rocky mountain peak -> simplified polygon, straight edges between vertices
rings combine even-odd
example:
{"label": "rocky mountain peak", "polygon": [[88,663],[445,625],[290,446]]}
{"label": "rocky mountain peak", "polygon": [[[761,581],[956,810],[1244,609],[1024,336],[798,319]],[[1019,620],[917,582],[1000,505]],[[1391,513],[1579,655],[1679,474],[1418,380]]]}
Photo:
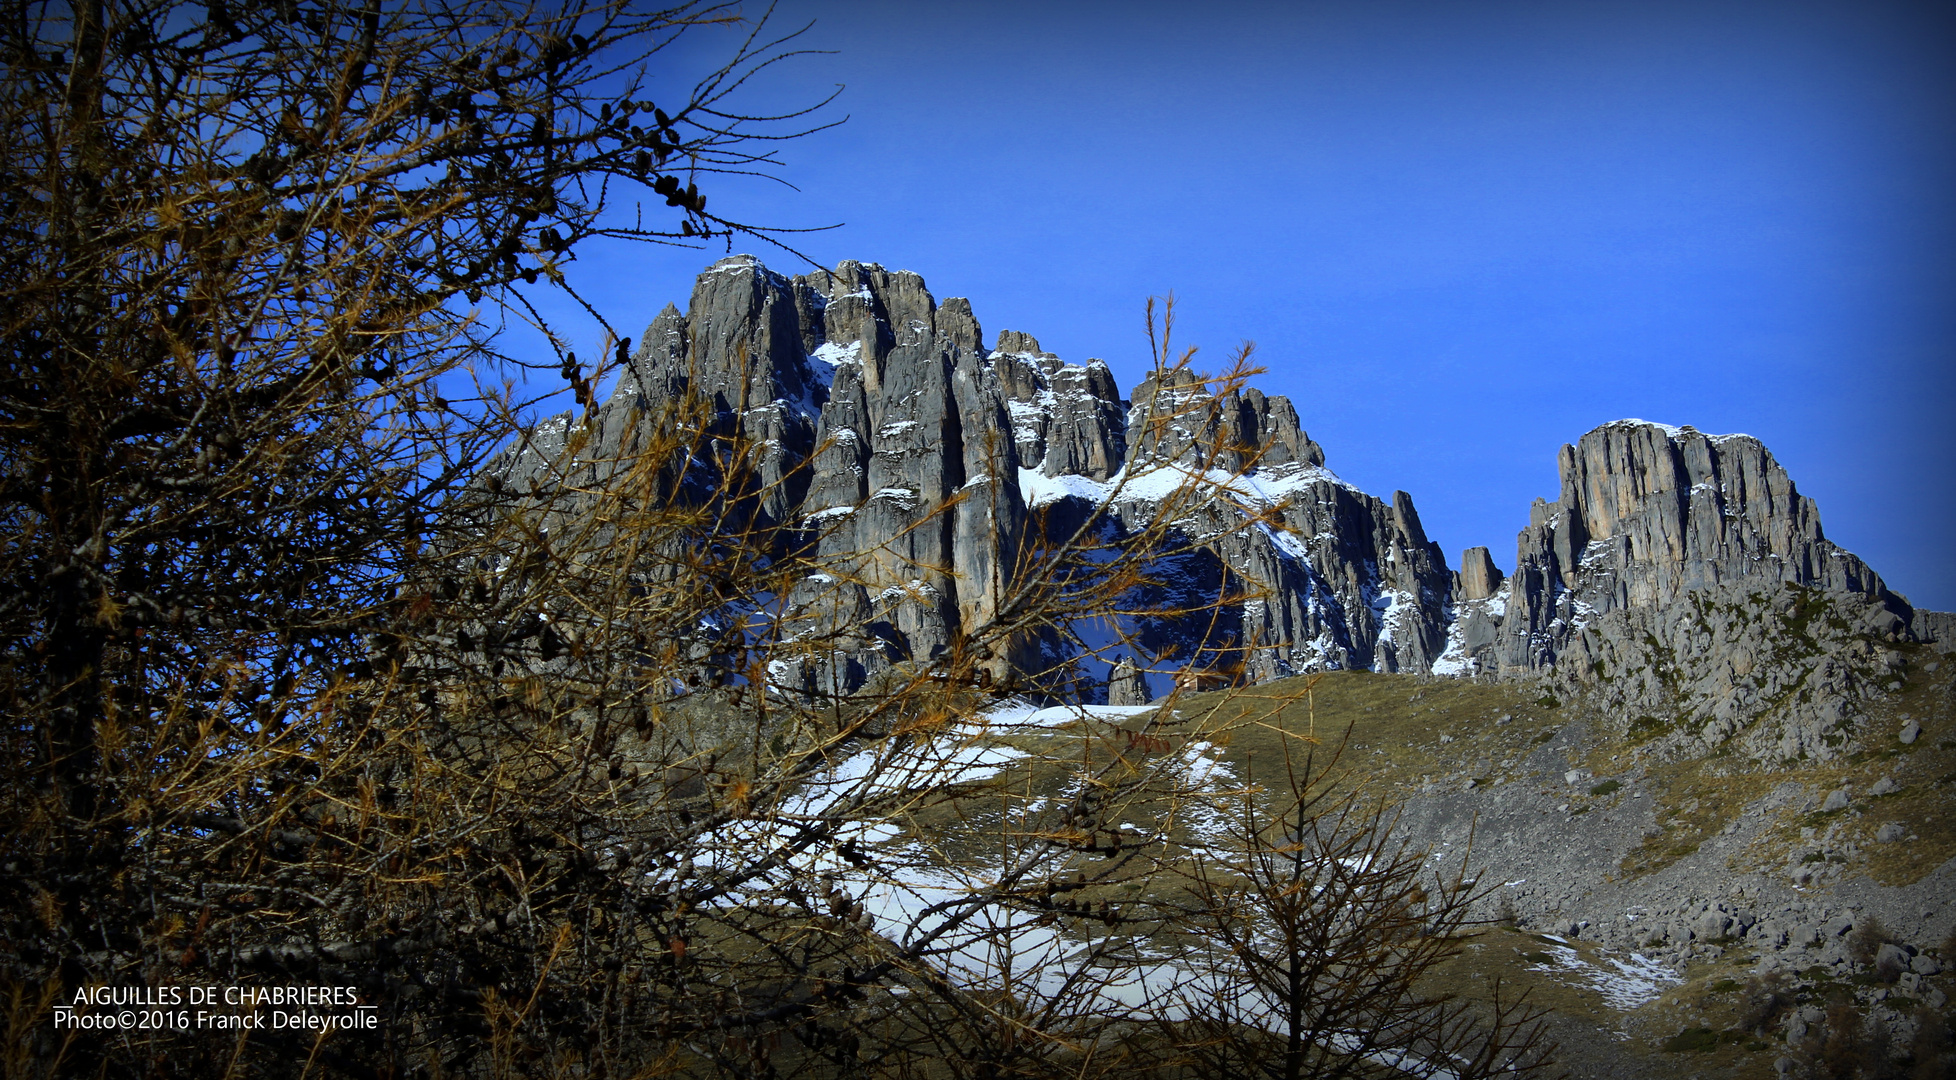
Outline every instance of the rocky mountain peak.
{"label": "rocky mountain peak", "polygon": [[[641,439],[657,400],[690,388],[705,392],[727,426],[763,448],[767,518],[807,524],[836,572],[808,587],[804,607],[832,623],[862,628],[863,646],[837,668],[800,676],[856,685],[896,659],[930,655],[987,616],[1006,587],[1030,517],[1044,514],[1059,528],[1097,502],[1115,502],[1113,520],[1148,520],[1168,465],[1242,477],[1199,530],[1223,538],[1183,560],[1174,579],[1198,609],[1232,578],[1256,597],[1196,630],[1163,624],[1141,629],[1150,654],[1177,658],[1167,670],[1122,672],[1123,697],[1169,686],[1178,664],[1236,654],[1231,677],[1257,679],[1332,666],[1425,671],[1443,643],[1451,577],[1405,492],[1383,502],[1331,475],[1289,401],[1245,386],[1217,391],[1192,371],[1159,371],[1125,398],[1104,361],[1065,362],[1022,331],[1003,330],[987,350],[972,306],[960,297],[937,303],[917,274],[856,261],[793,278],[775,274],[751,256],[718,261],[699,277],[685,313],[669,305],[648,326],[611,401],[601,411],[594,456],[619,458]],[[1243,530],[1241,514],[1271,509],[1284,525]],[[1105,687],[1114,667],[1108,658],[1090,662],[1092,681],[1068,685]],[[1043,658],[1007,658],[1001,663],[1068,663],[1047,641]]]}
{"label": "rocky mountain peak", "polygon": [[1083,365],[1066,363],[1052,353],[1042,351],[1037,340],[1024,332],[1003,330],[986,361],[1008,400],[1011,429],[1021,464],[1051,478],[1077,474],[1099,482],[1111,478],[1125,459],[1124,404],[1110,369],[1101,360],[1089,360]]}
{"label": "rocky mountain peak", "polygon": [[[1204,675],[1254,681],[1330,668],[1605,681],[1625,664],[1689,672],[1767,668],[1763,625],[1808,626],[1812,593],[1859,633],[1925,639],[1956,634],[1956,618],[1912,609],[1860,560],[1824,538],[1817,510],[1758,439],[1631,420],[1603,424],[1558,451],[1559,497],[1535,502],[1518,537],[1514,572],[1503,575],[1486,547],[1468,548],[1456,575],[1426,533],[1410,493],[1379,499],[1337,478],[1288,399],[1179,369],[1152,371],[1125,399],[1105,362],[1066,362],[1023,331],[1001,330],[989,349],[968,300],[935,300],[918,274],[855,261],[796,277],[779,276],[748,255],[713,264],[697,280],[686,312],[668,304],[648,326],[613,397],[600,411],[593,461],[628,458],[661,398],[695,388],[762,453],[763,516],[807,530],[830,569],[795,594],[806,618],[854,633],[860,642],[831,666],[790,677],[854,687],[898,659],[930,656],[988,617],[1006,592],[1028,531],[1062,529],[1104,505],[1110,529],[1153,518],[1166,491],[1191,474],[1207,475],[1220,496],[1178,525],[1203,539],[1159,575],[1197,610],[1218,594],[1246,597],[1197,628],[1166,620],[1135,625],[1125,667],[1111,657],[1070,657],[1057,637],[1000,668],[1072,667],[1064,683],[1092,699],[1135,699],[1168,689],[1185,665],[1202,665]],[[1726,645],[1681,644],[1669,657],[1630,655],[1650,640],[1669,648],[1708,600],[1781,612],[1772,618],[1732,619]],[[1636,691],[1645,707],[1711,713],[1684,698],[1732,690],[1728,679]],[[538,469],[554,437],[541,428],[508,468]],[[1805,752],[1832,718],[1818,715],[1779,749]],[[1719,729],[1744,727],[1744,717],[1727,706]],[[1847,666],[1822,674],[1836,698]]]}
{"label": "rocky mountain peak", "polygon": [[1762,443],[1748,435],[1710,435],[1694,429],[1626,419],[1597,427],[1558,453],[1561,492],[1551,549],[1567,584],[1589,562],[1584,584],[1598,586],[1607,574],[1614,587],[1590,589],[1601,608],[1669,603],[1685,592],[1737,580],[1765,579],[1873,595],[1887,592],[1880,579],[1859,559],[1824,539],[1816,506],[1797,492],[1792,480]]}
{"label": "rocky mountain peak", "polygon": [[[1758,439],[1624,419],[1597,427],[1559,450],[1560,496],[1552,502],[1537,499],[1517,540],[1516,570],[1504,582],[1483,549],[1471,549],[1463,559],[1443,672],[1488,671],[1510,676],[1552,672],[1578,693],[1601,696],[1619,715],[1636,714],[1681,738],[1716,745],[1745,731],[1748,751],[1761,757],[1830,756],[1842,745],[1862,697],[1886,680],[1880,671],[1854,660],[1875,654],[1862,640],[1908,636],[1914,612],[1863,561],[1824,538],[1817,510]],[[1752,723],[1792,685],[1800,688],[1775,724]],[[1804,661],[1842,650],[1841,663]]]}
{"label": "rocky mountain peak", "polygon": [[997,354],[1020,354],[1027,360],[1046,361],[1055,366],[1058,362],[1058,356],[1042,350],[1036,338],[1029,334],[1013,330],[1001,330],[992,351]]}
{"label": "rocky mountain peak", "polygon": [[1501,608],[1498,646],[1488,620],[1469,608],[1462,614],[1477,625],[1458,654],[1477,660],[1476,667],[1514,673],[1550,668],[1585,626],[1615,611],[1666,609],[1693,594],[1729,587],[1793,585],[1863,598],[1907,621],[1910,611],[1861,560],[1825,539],[1815,504],[1799,494],[1785,470],[1757,439],[1744,435],[1718,435],[1639,420],[1621,420],[1599,426],[1557,452],[1561,494],[1554,502],[1537,499],[1517,540],[1516,568],[1502,593],[1484,592],[1492,564],[1474,569],[1463,563],[1461,601],[1495,603]]}
{"label": "rocky mountain peak", "polygon": [[1218,398],[1203,375],[1189,369],[1179,368],[1154,371],[1136,387],[1127,420],[1127,438],[1130,460],[1176,461],[1232,471],[1294,464],[1319,468],[1326,461],[1322,450],[1304,431],[1291,402],[1285,397],[1269,397],[1253,387],[1225,389]]}

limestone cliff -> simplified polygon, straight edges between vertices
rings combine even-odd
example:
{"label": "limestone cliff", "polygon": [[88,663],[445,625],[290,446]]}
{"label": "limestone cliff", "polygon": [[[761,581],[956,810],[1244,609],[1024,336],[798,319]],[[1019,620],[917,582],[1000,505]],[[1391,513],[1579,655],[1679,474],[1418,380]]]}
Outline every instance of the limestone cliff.
{"label": "limestone cliff", "polygon": [[[1537,500],[1518,539],[1515,569],[1498,590],[1489,588],[1488,566],[1463,567],[1455,620],[1440,671],[1514,676],[1551,671],[1575,691],[1596,696],[1632,724],[1712,747],[1738,735],[1747,751],[1759,757],[1828,756],[1848,743],[1859,703],[1888,682],[1880,643],[1908,639],[1914,611],[1861,560],[1824,538],[1817,509],[1759,441],[1746,435],[1708,435],[1693,429],[1626,419],[1600,426],[1559,451],[1560,496],[1554,503]],[[1753,721],[1770,713],[1776,722],[1760,728]],[[1465,565],[1485,561],[1470,550]]]}
{"label": "limestone cliff", "polygon": [[[738,255],[701,274],[685,312],[668,305],[649,325],[597,421],[590,461],[629,460],[659,402],[694,388],[760,452],[755,513],[769,525],[800,531],[824,566],[793,593],[795,617],[843,638],[833,659],[779,675],[787,684],[852,689],[896,661],[929,658],[993,616],[1013,586],[1028,538],[1068,530],[1098,514],[1114,543],[1166,512],[1187,549],[1157,565],[1158,606],[1208,607],[1221,594],[1242,598],[1198,619],[1137,618],[1121,648],[1058,630],[997,660],[1001,672],[1072,668],[1049,692],[1134,702],[1166,691],[1184,668],[1247,682],[1330,668],[1555,680],[1675,739],[1715,745],[1735,738],[1756,756],[1827,755],[1848,742],[1859,699],[1883,692],[1886,642],[1956,640],[1956,617],[1913,609],[1861,561],[1824,538],[1817,510],[1758,439],[1629,420],[1602,425],[1559,451],[1560,497],[1534,504],[1508,573],[1480,546],[1450,571],[1405,491],[1382,500],[1338,479],[1288,400],[1245,387],[1220,390],[1185,371],[1157,372],[1124,397],[1104,362],[1066,363],[1023,332],[1001,331],[989,347],[967,300],[936,301],[917,274],[856,262],[792,278]],[[566,423],[543,424],[498,468],[533,475],[563,442]],[[1163,501],[1187,476],[1208,476],[1222,496],[1186,506]]]}
{"label": "limestone cliff", "polygon": [[[600,420],[591,458],[628,456],[656,402],[690,386],[712,400],[726,421],[767,451],[760,477],[767,520],[805,526],[834,571],[807,583],[794,599],[826,624],[861,626],[860,645],[830,667],[802,672],[792,679],[851,688],[897,660],[929,657],[991,616],[1011,582],[1028,527],[1053,532],[1105,505],[1115,536],[1154,517],[1172,480],[1195,468],[1231,479],[1229,497],[1189,511],[1177,534],[1203,541],[1168,568],[1163,606],[1205,606],[1227,589],[1247,597],[1212,618],[1147,620],[1129,629],[1148,654],[1135,676],[1153,693],[1166,691],[1175,672],[1192,664],[1251,681],[1331,667],[1426,672],[1445,645],[1451,574],[1405,492],[1383,501],[1338,480],[1287,400],[1246,388],[1214,400],[1208,387],[1183,373],[1146,380],[1125,400],[1104,362],[1065,363],[1024,332],[1002,331],[989,348],[966,300],[935,301],[918,275],[855,262],[789,279],[746,257],[734,257],[701,274],[686,313],[668,305],[648,326]],[[1062,636],[1005,662],[1050,669],[1087,645]],[[1109,653],[1083,662],[1075,692],[1103,698],[1117,657]],[[1265,511],[1274,524],[1245,529],[1245,515]]]}

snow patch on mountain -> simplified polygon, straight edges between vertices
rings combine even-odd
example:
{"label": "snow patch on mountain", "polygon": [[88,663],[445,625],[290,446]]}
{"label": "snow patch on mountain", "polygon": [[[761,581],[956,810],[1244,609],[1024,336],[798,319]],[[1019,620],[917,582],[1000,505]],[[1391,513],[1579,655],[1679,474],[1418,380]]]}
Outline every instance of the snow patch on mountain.
{"label": "snow patch on mountain", "polygon": [[[1666,967],[1637,953],[1631,953],[1628,961],[1606,956],[1607,968],[1590,963],[1582,958],[1576,949],[1565,943],[1547,945],[1546,954],[1551,958],[1550,963],[1533,965],[1529,970],[1558,975],[1598,992],[1609,1006],[1620,1011],[1633,1010],[1661,996],[1665,985],[1682,983],[1682,979]],[[1563,942],[1562,938],[1546,935],[1553,942]]]}

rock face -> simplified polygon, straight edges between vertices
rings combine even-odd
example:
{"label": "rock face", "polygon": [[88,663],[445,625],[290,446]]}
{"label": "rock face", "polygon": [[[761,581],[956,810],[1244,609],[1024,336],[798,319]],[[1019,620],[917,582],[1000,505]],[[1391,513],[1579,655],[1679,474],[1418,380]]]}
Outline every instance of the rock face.
{"label": "rock face", "polygon": [[1122,658],[1117,662],[1109,679],[1108,694],[1108,704],[1118,706],[1146,705],[1153,701],[1148,686],[1139,669],[1130,659]]}
{"label": "rock face", "polygon": [[[1024,332],[1002,331],[988,348],[967,300],[935,301],[918,275],[857,262],[789,279],[739,255],[702,273],[685,313],[670,305],[652,321],[598,421],[593,460],[627,460],[659,402],[693,387],[761,452],[756,514],[811,536],[824,566],[790,597],[801,617],[844,638],[832,660],[780,675],[788,682],[852,690],[895,661],[930,658],[991,617],[1012,588],[1024,545],[1098,517],[1116,542],[1165,512],[1188,548],[1155,566],[1163,606],[1244,597],[1199,621],[1144,618],[1131,627],[1124,668],[1086,633],[1049,635],[997,660],[1000,672],[1073,669],[1048,691],[1095,700],[1148,701],[1175,684],[1262,680],[1329,668],[1554,679],[1674,738],[1740,742],[1759,756],[1823,755],[1842,745],[1856,703],[1889,681],[1878,644],[1901,639],[1956,644],[1956,616],[1915,611],[1860,560],[1825,539],[1816,509],[1758,440],[1630,420],[1603,425],[1559,452],[1560,497],[1534,504],[1507,575],[1484,547],[1470,548],[1451,572],[1405,491],[1381,500],[1338,479],[1288,401],[1245,387],[1220,390],[1183,371],[1158,372],[1123,396],[1104,362],[1065,363]],[[542,425],[503,468],[531,472],[562,443],[567,424]],[[1208,476],[1227,496],[1184,507],[1168,494],[1189,475]],[[1787,716],[1769,731],[1752,722],[1770,708]]]}
{"label": "rock face", "polygon": [[[827,571],[792,598],[820,624],[860,628],[859,640],[828,666],[792,674],[790,680],[853,689],[893,662],[931,657],[992,616],[1009,589],[1029,527],[1052,535],[1103,508],[1115,539],[1155,517],[1178,480],[1205,475],[1228,484],[1228,497],[1203,506],[1170,506],[1180,535],[1200,542],[1161,566],[1165,605],[1201,606],[1228,589],[1248,598],[1200,621],[1159,619],[1126,628],[1153,660],[1123,679],[1123,698],[1165,692],[1183,668],[1202,668],[1204,686],[1334,667],[1427,672],[1445,646],[1452,576],[1405,492],[1383,501],[1337,479],[1286,399],[1247,388],[1216,394],[1186,372],[1146,380],[1125,400],[1104,362],[1064,363],[1027,334],[1006,330],[988,347],[966,300],[935,301],[917,275],[849,261],[832,270],[788,279],[743,256],[720,261],[699,278],[686,313],[669,306],[650,323],[601,418],[590,458],[627,458],[658,403],[689,387],[709,397],[727,424],[766,450],[760,470],[763,518],[811,530]],[[1027,643],[1002,668],[1053,670],[1083,648],[1063,635]],[[1115,657],[1083,660],[1068,677],[1069,692],[1105,701]],[[544,457],[552,444],[545,425],[530,440]]]}
{"label": "rock face", "polygon": [[[1237,609],[1231,634],[1247,678],[1253,682],[1331,667],[1426,673],[1444,646],[1450,575],[1438,546],[1427,540],[1410,496],[1396,491],[1389,503],[1347,484],[1324,467],[1324,451],[1303,432],[1290,401],[1251,389],[1227,392],[1219,401],[1190,377],[1158,385],[1152,376],[1136,388],[1128,415],[1126,475],[1138,483],[1092,494],[1112,501],[1124,520],[1139,521],[1151,514],[1149,477],[1189,470],[1228,478],[1240,502],[1207,507],[1191,525],[1193,532],[1210,538],[1214,564],[1189,581],[1190,596],[1215,596],[1228,576],[1254,596]],[[1245,511],[1267,513],[1272,521],[1244,528]],[[1193,429],[1186,420],[1191,414],[1208,420],[1207,429]]]}
{"label": "rock face", "polygon": [[1733,584],[1791,584],[1876,597],[1907,610],[1863,562],[1825,539],[1813,501],[1799,495],[1790,478],[1761,443],[1747,435],[1718,436],[1641,421],[1619,421],[1596,428],[1558,454],[1562,496],[1554,503],[1537,501],[1518,542],[1513,590],[1493,662],[1505,671],[1546,667],[1565,649],[1579,623],[1617,611],[1665,608],[1691,593]]}
{"label": "rock face", "polygon": [[[1816,509],[1758,440],[1626,419],[1598,427],[1558,454],[1561,495],[1554,503],[1537,500],[1518,539],[1515,571],[1501,587],[1490,592],[1472,551],[1464,562],[1444,670],[1515,676],[1548,671],[1653,735],[1716,746],[1738,735],[1747,752],[1760,757],[1829,757],[1849,742],[1859,702],[1879,692],[1889,676],[1872,642],[1908,637],[1911,617],[1924,628],[1936,626],[1934,612],[1918,615],[1861,560],[1825,539]],[[1777,723],[1761,729],[1753,721],[1774,710]]]}
{"label": "rock face", "polygon": [[1454,588],[1455,595],[1462,600],[1484,600],[1493,596],[1504,580],[1504,576],[1493,562],[1489,549],[1478,545],[1463,552],[1461,567],[1456,577]]}
{"label": "rock face", "polygon": [[1956,614],[1917,609],[1910,624],[1910,633],[1917,641],[1933,644],[1939,652],[1948,653],[1956,650]]}
{"label": "rock face", "polygon": [[747,256],[723,260],[701,275],[686,314],[670,306],[650,324],[605,412],[597,453],[630,449],[633,423],[646,424],[659,400],[689,386],[710,396],[723,418],[764,451],[758,477],[769,522],[807,528],[827,573],[805,582],[792,599],[820,631],[860,630],[833,661],[786,677],[850,690],[895,660],[936,655],[959,628],[988,619],[1006,582],[1027,512],[1016,482],[1017,452],[1010,440],[1009,393],[964,300],[937,305],[917,275],[847,261],[829,272],[784,279]]}

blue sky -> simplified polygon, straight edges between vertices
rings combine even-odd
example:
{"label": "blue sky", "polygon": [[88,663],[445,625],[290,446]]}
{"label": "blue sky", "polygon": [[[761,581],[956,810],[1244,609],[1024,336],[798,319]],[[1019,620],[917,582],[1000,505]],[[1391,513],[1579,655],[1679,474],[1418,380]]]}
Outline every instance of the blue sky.
{"label": "blue sky", "polygon": [[[967,295],[988,335],[1015,328],[1067,359],[1106,358],[1126,390],[1147,367],[1142,308],[1150,294],[1178,295],[1178,337],[1218,364],[1243,339],[1256,341],[1265,392],[1287,394],[1338,474],[1376,494],[1407,489],[1452,564],[1467,545],[1487,544],[1507,569],[1531,499],[1556,495],[1555,450],[1601,422],[1630,416],[1760,437],[1820,507],[1826,531],[1920,606],[1956,611],[1956,400],[1956,19],[1949,4],[1856,2],[1346,0],[1291,4],[903,3],[782,0],[773,25],[814,24],[801,41],[830,53],[779,65],[751,89],[755,111],[809,103],[843,83],[835,129],[781,145],[782,175],[799,188],[739,179],[702,183],[717,213],[774,225],[843,227],[798,241],[824,265],[850,258],[918,271],[938,298]],[[694,275],[725,250],[606,248],[584,252],[575,279],[633,335],[669,300],[684,305]],[[679,97],[699,65],[732,49],[730,34],[709,30],[661,56],[655,98]],[[737,245],[790,274],[810,267],[749,242]]]}

